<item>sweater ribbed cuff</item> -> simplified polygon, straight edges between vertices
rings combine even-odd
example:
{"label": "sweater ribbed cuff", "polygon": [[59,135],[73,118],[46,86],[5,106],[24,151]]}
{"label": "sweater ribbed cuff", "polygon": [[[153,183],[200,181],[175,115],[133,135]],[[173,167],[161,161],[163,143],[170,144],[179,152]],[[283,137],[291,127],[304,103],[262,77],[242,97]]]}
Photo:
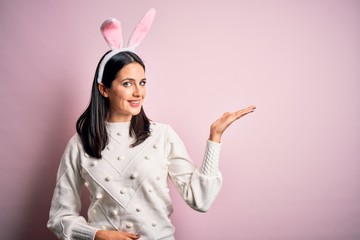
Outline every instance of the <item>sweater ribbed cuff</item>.
{"label": "sweater ribbed cuff", "polygon": [[215,176],[219,175],[219,165],[220,155],[221,143],[211,142],[213,141],[208,140],[207,143],[205,152],[204,159],[200,172],[201,173],[207,176]]}
{"label": "sweater ribbed cuff", "polygon": [[88,225],[84,223],[77,223],[73,226],[72,230],[71,239],[78,240],[94,240],[96,231],[99,230],[98,228]]}

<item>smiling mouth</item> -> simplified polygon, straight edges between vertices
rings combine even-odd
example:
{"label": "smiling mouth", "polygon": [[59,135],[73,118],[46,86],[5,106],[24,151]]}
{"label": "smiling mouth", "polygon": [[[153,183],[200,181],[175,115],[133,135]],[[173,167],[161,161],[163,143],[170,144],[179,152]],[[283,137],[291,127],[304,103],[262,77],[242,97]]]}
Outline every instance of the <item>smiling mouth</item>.
{"label": "smiling mouth", "polygon": [[128,100],[128,101],[132,107],[136,107],[140,106],[140,100]]}

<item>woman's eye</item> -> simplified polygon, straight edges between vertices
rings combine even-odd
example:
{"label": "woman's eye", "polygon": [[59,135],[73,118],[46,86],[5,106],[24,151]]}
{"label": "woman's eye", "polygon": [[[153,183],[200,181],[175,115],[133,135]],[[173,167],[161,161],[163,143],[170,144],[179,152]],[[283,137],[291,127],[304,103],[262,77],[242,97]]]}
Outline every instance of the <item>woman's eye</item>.
{"label": "woman's eye", "polygon": [[131,82],[124,82],[123,85],[124,87],[128,87],[131,86]]}
{"label": "woman's eye", "polygon": [[141,81],[140,84],[141,86],[145,86],[146,85],[146,81],[144,80],[145,81]]}

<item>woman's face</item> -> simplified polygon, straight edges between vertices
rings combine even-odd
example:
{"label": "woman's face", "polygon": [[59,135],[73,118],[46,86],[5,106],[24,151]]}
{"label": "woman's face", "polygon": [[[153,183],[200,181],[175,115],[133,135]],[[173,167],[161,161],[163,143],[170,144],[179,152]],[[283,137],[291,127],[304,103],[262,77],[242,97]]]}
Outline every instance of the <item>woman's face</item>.
{"label": "woman's face", "polygon": [[99,87],[100,91],[103,91],[103,95],[109,99],[110,105],[110,112],[108,120],[110,122],[127,122],[131,120],[132,116],[139,114],[140,111],[143,104],[146,93],[146,82],[145,73],[143,68],[138,62],[134,62],[124,66],[118,73],[116,79],[112,83],[111,88],[107,88],[103,85]]}

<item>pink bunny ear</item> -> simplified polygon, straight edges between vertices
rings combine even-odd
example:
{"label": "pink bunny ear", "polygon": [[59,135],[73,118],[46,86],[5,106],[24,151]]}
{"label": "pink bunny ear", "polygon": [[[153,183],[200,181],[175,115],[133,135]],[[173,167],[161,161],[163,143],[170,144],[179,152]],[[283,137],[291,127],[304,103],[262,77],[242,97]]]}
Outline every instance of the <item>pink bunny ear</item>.
{"label": "pink bunny ear", "polygon": [[144,16],[138,24],[133,33],[129,41],[128,47],[132,49],[134,49],[138,46],[139,46],[142,41],[146,35],[149,31],[155,16],[155,14],[156,12],[154,8],[151,8]]}
{"label": "pink bunny ear", "polygon": [[112,18],[104,21],[100,28],[103,36],[105,40],[111,49],[119,49],[121,48],[123,44],[122,33],[121,22],[116,19]]}

